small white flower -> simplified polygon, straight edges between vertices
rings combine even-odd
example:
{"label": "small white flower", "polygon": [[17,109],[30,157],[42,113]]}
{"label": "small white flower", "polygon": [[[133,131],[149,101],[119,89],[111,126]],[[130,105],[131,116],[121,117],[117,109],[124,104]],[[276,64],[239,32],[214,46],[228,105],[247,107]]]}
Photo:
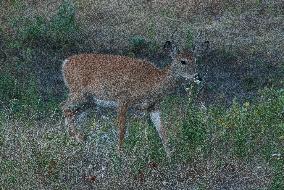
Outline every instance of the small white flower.
{"label": "small white flower", "polygon": [[162,182],[163,185],[167,185],[169,183],[165,181]]}
{"label": "small white flower", "polygon": [[196,79],[193,81],[197,84],[200,84],[202,82],[200,80]]}
{"label": "small white flower", "polygon": [[279,153],[275,153],[270,156],[274,157],[281,157],[281,154]]}

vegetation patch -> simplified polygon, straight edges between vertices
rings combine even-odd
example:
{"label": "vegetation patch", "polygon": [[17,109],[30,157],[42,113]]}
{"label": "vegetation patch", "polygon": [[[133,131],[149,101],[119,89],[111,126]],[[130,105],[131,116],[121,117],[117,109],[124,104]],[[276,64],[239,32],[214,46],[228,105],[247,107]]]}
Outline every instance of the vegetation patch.
{"label": "vegetation patch", "polygon": [[[32,119],[11,118],[6,112],[1,111],[0,143],[1,147],[0,155],[1,159],[1,185],[5,188],[11,187],[18,188],[24,185],[28,187],[37,187],[41,186],[53,188],[63,186],[67,188],[80,187],[107,188],[117,184],[123,187],[141,185],[145,187],[160,187],[164,185],[175,186],[177,182],[184,187],[211,188],[216,185],[220,188],[225,188],[227,183],[216,182],[224,177],[228,182],[241,188],[266,188],[279,189],[283,188],[283,140],[284,132],[283,119],[284,95],[283,90],[266,89],[260,93],[258,98],[253,101],[242,104],[235,102],[229,107],[217,106],[201,107],[190,101],[176,97],[170,98],[164,101],[163,106],[164,113],[163,118],[169,130],[169,134],[174,152],[171,160],[167,159],[158,135],[153,127],[139,119],[131,120],[128,124],[128,130],[123,153],[117,152],[117,135],[115,126],[110,120],[101,119],[91,124],[86,142],[79,144],[70,138],[59,115],[49,114],[50,119],[43,122],[38,122]],[[239,180],[243,180],[243,184],[239,184]],[[235,178],[228,178],[233,174]]]}

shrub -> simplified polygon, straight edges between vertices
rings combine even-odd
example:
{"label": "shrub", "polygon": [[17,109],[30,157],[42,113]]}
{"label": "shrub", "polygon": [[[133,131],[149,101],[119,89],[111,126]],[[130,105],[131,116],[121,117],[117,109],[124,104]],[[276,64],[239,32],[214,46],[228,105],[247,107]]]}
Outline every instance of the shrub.
{"label": "shrub", "polygon": [[49,27],[49,37],[55,42],[63,47],[73,46],[75,42],[78,38],[78,34],[77,32],[79,29],[75,19],[75,8],[73,4],[68,1],[63,1],[57,13],[51,20],[48,27]]}
{"label": "shrub", "polygon": [[66,0],[62,2],[56,14],[49,20],[42,15],[38,15],[34,18],[30,17],[23,17],[19,16],[12,19],[12,25],[15,29],[17,33],[17,40],[21,42],[23,46],[36,47],[42,47],[44,44],[46,49],[48,47],[54,49],[64,49],[73,47],[79,39],[80,35],[78,34],[79,28],[75,18],[75,6],[71,2]]}

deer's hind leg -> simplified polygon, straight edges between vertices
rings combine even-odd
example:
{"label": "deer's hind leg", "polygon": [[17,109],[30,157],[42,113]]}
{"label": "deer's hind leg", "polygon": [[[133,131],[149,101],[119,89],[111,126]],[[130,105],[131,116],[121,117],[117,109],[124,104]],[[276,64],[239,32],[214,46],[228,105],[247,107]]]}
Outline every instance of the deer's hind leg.
{"label": "deer's hind leg", "polygon": [[84,104],[88,102],[86,94],[80,93],[70,93],[69,96],[66,101],[62,102],[61,105],[61,106],[65,120],[65,124],[68,128],[68,129],[70,136],[74,137],[77,141],[82,142],[84,139],[84,135],[77,131],[76,127],[77,128],[80,122],[80,120],[85,113],[83,109],[84,105]]}
{"label": "deer's hind leg", "polygon": [[118,149],[121,150],[123,145],[125,133],[126,131],[126,125],[125,127],[126,121],[126,116],[128,108],[128,107],[127,103],[120,103],[118,107],[118,117],[119,133],[119,138]]}
{"label": "deer's hind leg", "polygon": [[64,114],[65,114],[65,111],[73,111],[79,109],[83,104],[87,102],[87,97],[85,93],[77,92],[73,92],[69,94],[67,100],[63,101],[61,104],[61,108]]}

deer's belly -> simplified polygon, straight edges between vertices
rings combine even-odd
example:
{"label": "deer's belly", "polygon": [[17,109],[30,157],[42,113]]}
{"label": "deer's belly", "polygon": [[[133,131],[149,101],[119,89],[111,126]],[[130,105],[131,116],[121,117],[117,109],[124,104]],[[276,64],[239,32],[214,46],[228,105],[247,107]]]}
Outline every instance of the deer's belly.
{"label": "deer's belly", "polygon": [[[112,108],[116,108],[118,107],[118,103],[117,101],[107,100],[98,99],[97,97],[93,97],[93,99],[96,105],[98,105],[102,107]],[[153,103],[152,101],[146,100],[142,100],[144,101],[140,101],[135,104],[130,106],[131,107],[135,109],[142,110],[147,110]]]}
{"label": "deer's belly", "polygon": [[94,102],[98,105],[104,107],[112,108],[116,108],[118,107],[118,103],[116,101],[104,100],[98,99],[95,97],[93,97]]}

